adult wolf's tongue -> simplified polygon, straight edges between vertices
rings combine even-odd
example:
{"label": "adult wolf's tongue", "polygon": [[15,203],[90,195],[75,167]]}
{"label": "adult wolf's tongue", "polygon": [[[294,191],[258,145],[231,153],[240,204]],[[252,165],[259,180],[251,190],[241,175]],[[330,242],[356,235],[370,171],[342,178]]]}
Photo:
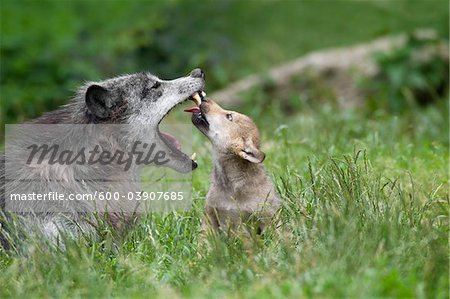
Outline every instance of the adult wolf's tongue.
{"label": "adult wolf's tongue", "polygon": [[191,107],[193,108],[186,109],[183,111],[191,113],[195,111],[200,111],[200,108],[198,107]]}
{"label": "adult wolf's tongue", "polygon": [[161,133],[167,141],[168,141],[173,144],[176,148],[176,149],[181,150],[181,145],[179,141],[173,136],[167,133],[161,132]]}

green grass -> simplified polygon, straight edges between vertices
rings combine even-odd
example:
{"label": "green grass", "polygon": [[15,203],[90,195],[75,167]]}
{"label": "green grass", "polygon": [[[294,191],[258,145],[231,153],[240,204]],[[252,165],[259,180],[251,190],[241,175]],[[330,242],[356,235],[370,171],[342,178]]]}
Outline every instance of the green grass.
{"label": "green grass", "polygon": [[[226,15],[229,21],[224,31],[235,38],[236,48],[239,56],[227,66],[226,73],[235,76],[252,74],[256,71],[263,71],[276,64],[283,63],[312,51],[325,48],[344,46],[360,42],[366,42],[378,37],[386,35],[412,31],[418,28],[428,28],[436,30],[444,37],[448,37],[448,4],[444,1],[300,1],[268,1],[263,4],[252,1],[247,1],[238,5],[231,15]],[[238,22],[239,26],[232,26]],[[270,11],[270,14],[264,13]]]}
{"label": "green grass", "polygon": [[[278,217],[278,228],[271,227],[262,240],[256,240],[244,248],[240,239],[232,240],[221,237],[211,237],[209,247],[201,246],[198,232],[211,164],[209,144],[199,132],[194,135],[194,149],[198,152],[200,168],[194,172],[194,202],[192,211],[165,215],[149,214],[138,223],[130,234],[117,242],[118,250],[111,245],[112,232],[106,227],[103,240],[90,239],[70,241],[65,252],[40,247],[39,242],[31,242],[28,254],[0,253],[0,298],[51,297],[124,297],[251,298],[353,297],[357,298],[390,297],[449,298],[448,223],[448,104],[444,102],[422,110],[410,111],[400,118],[381,113],[369,117],[358,111],[341,111],[329,104],[304,105],[299,113],[289,117],[282,114],[278,103],[272,102],[264,112],[253,115],[263,134],[263,150],[267,153],[266,168],[273,177],[283,201],[283,208]],[[251,115],[256,112],[244,106],[240,110]]]}

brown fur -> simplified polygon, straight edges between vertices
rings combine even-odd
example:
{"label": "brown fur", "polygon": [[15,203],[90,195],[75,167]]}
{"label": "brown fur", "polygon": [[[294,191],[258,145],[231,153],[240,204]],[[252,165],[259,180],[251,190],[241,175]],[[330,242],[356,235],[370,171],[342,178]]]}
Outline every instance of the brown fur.
{"label": "brown fur", "polygon": [[[207,195],[203,225],[204,229],[235,231],[241,224],[250,220],[256,224],[256,231],[262,231],[267,226],[280,206],[280,201],[276,194],[272,180],[266,173],[262,163],[266,155],[260,149],[260,138],[258,130],[254,123],[248,116],[232,111],[225,110],[211,100],[203,102],[200,106],[201,112],[193,113],[193,122],[210,140],[213,146],[214,168],[211,178],[211,185]],[[203,118],[206,122],[198,121],[198,118]]]}

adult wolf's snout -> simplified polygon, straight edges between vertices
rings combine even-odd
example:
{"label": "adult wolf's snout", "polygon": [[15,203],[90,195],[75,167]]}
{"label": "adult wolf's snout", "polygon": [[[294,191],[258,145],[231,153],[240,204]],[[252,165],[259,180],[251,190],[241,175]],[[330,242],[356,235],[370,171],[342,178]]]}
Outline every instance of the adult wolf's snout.
{"label": "adult wolf's snout", "polygon": [[191,71],[190,76],[194,78],[198,78],[205,79],[205,75],[203,71],[199,68],[197,68]]}

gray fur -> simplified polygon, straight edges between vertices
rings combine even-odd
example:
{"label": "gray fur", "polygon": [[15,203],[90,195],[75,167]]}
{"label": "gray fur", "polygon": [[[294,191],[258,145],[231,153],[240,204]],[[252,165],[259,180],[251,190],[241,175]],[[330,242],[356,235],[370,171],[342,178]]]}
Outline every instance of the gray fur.
{"label": "gray fur", "polygon": [[[89,82],[79,88],[71,102],[55,111],[47,113],[29,123],[36,124],[122,124],[129,128],[125,138],[112,132],[100,134],[97,141],[102,144],[103,149],[114,151],[118,149],[126,151],[130,140],[147,140],[156,144],[158,148],[168,153],[170,160],[167,166],[179,172],[188,172],[197,166],[186,154],[179,152],[162,140],[158,132],[158,126],[162,119],[173,107],[182,102],[195,92],[204,89],[204,76],[202,70],[196,69],[189,76],[168,81],[162,80],[149,73],[140,73],[122,76],[98,82]],[[63,193],[91,193],[95,191],[116,190],[139,190],[137,174],[137,166],[127,172],[115,169],[116,165],[112,164],[101,168],[95,168],[88,165],[77,165],[70,168],[59,165],[51,165],[44,163],[37,165],[25,165],[24,157],[11,155],[11,153],[19,152],[22,145],[27,143],[27,137],[51,141],[54,137],[51,132],[37,132],[38,136],[22,136],[10,145],[7,158],[12,161],[6,161],[3,153],[0,165],[0,209],[5,209],[5,190],[15,190],[41,192],[59,191]],[[52,240],[57,240],[61,231],[76,235],[83,231],[93,231],[93,227],[85,218],[90,218],[96,208],[89,203],[81,203],[77,205],[62,203],[53,207],[48,206],[42,211],[36,210],[32,203],[26,202],[21,210],[30,212],[21,213],[21,218],[27,226],[35,228]],[[74,136],[68,131],[67,135],[62,137],[59,143],[74,143],[73,138],[77,138],[75,143],[79,147],[92,145],[78,133]],[[127,224],[132,213],[125,215],[112,214],[107,217],[115,227],[119,228]],[[5,236],[9,233],[4,230],[9,218],[5,213],[0,219],[0,240],[5,244]],[[7,173],[20,180],[5,180],[5,164],[15,166]],[[93,180],[77,180],[84,175],[86,177],[102,177],[105,181]]]}

